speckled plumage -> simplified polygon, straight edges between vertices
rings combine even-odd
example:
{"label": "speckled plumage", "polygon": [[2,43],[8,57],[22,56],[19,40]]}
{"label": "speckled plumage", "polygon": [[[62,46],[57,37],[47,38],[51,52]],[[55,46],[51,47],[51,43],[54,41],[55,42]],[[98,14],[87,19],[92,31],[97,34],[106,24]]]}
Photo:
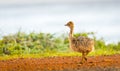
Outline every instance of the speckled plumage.
{"label": "speckled plumage", "polygon": [[74,25],[75,24],[71,21],[69,22],[64,26],[68,26],[70,28],[69,39],[69,44],[71,49],[77,52],[83,53],[82,54],[82,59],[81,63],[85,62],[86,60],[87,62],[87,57],[86,59],[87,54],[93,50],[94,50],[94,40],[93,39],[81,36],[80,36],[77,38],[76,39],[73,35]]}

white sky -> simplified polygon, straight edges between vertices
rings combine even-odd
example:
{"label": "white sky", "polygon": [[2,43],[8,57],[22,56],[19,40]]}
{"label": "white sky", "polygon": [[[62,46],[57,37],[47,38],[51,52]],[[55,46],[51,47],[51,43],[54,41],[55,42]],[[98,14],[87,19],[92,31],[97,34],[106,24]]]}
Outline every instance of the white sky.
{"label": "white sky", "polygon": [[[120,19],[120,4],[120,0],[0,0],[0,36],[4,33],[13,33],[17,32],[20,28],[25,31],[33,31],[53,32],[60,32],[66,29],[67,28],[63,26],[68,20],[72,20],[75,22],[76,26],[75,31],[90,31],[97,32],[97,34],[106,38],[106,40],[112,41],[115,40],[119,40],[120,30],[119,32],[120,23],[119,25]],[[44,4],[47,6],[30,6],[33,4]],[[17,3],[21,5],[16,7]],[[85,5],[81,5],[82,3],[86,3]],[[62,5],[64,4],[72,4],[70,5]],[[44,28],[47,26],[50,26],[46,29]],[[21,6],[23,5],[30,5],[28,6]],[[80,6],[76,5],[77,2]],[[56,5],[50,5],[52,4],[58,4]],[[9,8],[9,5],[13,5],[11,6]],[[102,4],[103,2],[105,4]],[[92,3],[90,4],[87,3]],[[3,6],[8,6],[6,7]],[[100,2],[101,4],[99,4]],[[72,8],[72,12],[71,10]],[[59,25],[59,29],[58,27]],[[110,4],[107,4],[108,3]],[[75,5],[72,5],[73,4]]]}
{"label": "white sky", "polygon": [[74,3],[87,2],[120,2],[120,0],[0,0],[0,5],[14,4],[28,4],[41,3]]}

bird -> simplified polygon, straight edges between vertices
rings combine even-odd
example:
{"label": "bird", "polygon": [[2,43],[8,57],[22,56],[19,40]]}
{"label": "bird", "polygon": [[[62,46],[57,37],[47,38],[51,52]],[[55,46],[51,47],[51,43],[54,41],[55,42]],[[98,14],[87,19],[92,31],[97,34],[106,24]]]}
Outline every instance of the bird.
{"label": "bird", "polygon": [[69,36],[68,40],[69,38],[69,46],[73,51],[77,52],[82,53],[82,58],[80,62],[82,64],[86,62],[87,60],[87,56],[90,52],[94,50],[94,40],[90,38],[82,36],[76,37],[73,36],[74,28],[74,23],[72,21],[68,21],[70,22],[66,22],[68,23],[64,25],[70,28]]}

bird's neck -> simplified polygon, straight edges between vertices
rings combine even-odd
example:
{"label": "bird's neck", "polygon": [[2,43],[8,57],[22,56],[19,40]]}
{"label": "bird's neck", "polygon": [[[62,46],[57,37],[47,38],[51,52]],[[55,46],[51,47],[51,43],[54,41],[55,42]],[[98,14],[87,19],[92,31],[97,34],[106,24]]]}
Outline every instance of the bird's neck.
{"label": "bird's neck", "polygon": [[72,28],[74,27],[70,28],[69,38],[72,39],[73,35],[74,28]]}
{"label": "bird's neck", "polygon": [[72,48],[72,44],[73,34],[73,30],[75,29],[71,28],[70,27],[69,39],[69,47]]}

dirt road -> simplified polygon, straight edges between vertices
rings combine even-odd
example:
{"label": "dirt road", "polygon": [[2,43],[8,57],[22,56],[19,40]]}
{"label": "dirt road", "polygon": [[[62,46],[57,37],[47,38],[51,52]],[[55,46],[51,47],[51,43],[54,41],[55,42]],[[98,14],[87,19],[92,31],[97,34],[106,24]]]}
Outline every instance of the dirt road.
{"label": "dirt road", "polygon": [[117,55],[105,56],[100,56],[88,57],[88,61],[87,62],[83,64],[79,64],[80,60],[81,62],[81,57],[55,57],[39,58],[20,58],[16,59],[4,60],[0,60],[0,71],[89,71],[87,70],[92,71],[120,71],[120,54],[115,54]]}

